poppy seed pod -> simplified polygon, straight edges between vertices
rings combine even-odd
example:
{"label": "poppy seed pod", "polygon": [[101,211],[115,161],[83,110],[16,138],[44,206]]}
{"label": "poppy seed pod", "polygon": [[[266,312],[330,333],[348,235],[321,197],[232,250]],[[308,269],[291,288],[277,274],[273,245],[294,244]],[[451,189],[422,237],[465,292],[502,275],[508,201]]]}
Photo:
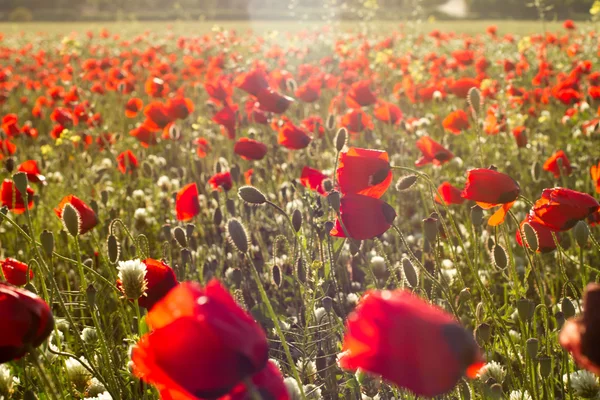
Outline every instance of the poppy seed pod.
{"label": "poppy seed pod", "polygon": [[437,237],[438,231],[438,222],[437,218],[429,217],[423,220],[424,235],[425,237],[429,242],[430,243],[435,243]]}
{"label": "poppy seed pod", "polygon": [[281,268],[277,265],[273,265],[273,266],[271,270],[272,274],[272,278],[273,282],[278,287],[280,287],[282,283],[282,277]]}
{"label": "poppy seed pod", "polygon": [[416,175],[412,174],[400,178],[397,183],[395,188],[399,191],[404,191],[410,189],[416,182],[418,178]]}
{"label": "poppy seed pod", "polygon": [[183,248],[187,248],[187,238],[184,230],[180,227],[176,227],[173,231],[173,235],[178,244]]}
{"label": "poppy seed pod", "polygon": [[483,222],[483,211],[481,207],[477,205],[473,205],[475,206],[471,207],[471,212],[470,212],[472,224],[475,226],[480,226]]}
{"label": "poppy seed pod", "polygon": [[335,115],[333,114],[329,114],[326,120],[325,126],[328,131],[333,131],[333,130],[335,127]]}
{"label": "poppy seed pod", "polygon": [[340,209],[341,201],[340,194],[339,192],[334,190],[334,191],[329,192],[327,198],[330,205],[336,213],[339,213]]}
{"label": "poppy seed pod", "polygon": [[52,254],[54,249],[54,238],[53,233],[47,230],[45,230],[41,232],[40,237],[40,241],[44,250],[44,251],[49,258]]}
{"label": "poppy seed pod", "polygon": [[261,191],[256,188],[252,186],[243,186],[238,189],[238,195],[241,200],[250,205],[260,205],[264,204],[268,201],[265,196]]}
{"label": "poppy seed pod", "polygon": [[347,141],[348,133],[346,128],[342,127],[338,131],[335,137],[335,145],[337,152],[341,152],[347,143]]}
{"label": "poppy seed pod", "polygon": [[539,347],[539,340],[536,338],[530,338],[526,341],[526,345],[527,353],[531,359],[535,359],[537,356],[538,351]]}
{"label": "poppy seed pod", "polygon": [[13,172],[15,166],[15,162],[14,158],[10,157],[8,157],[5,162],[5,168],[8,173],[12,173],[12,170]]}
{"label": "poppy seed pod", "polygon": [[566,318],[568,319],[574,317],[576,313],[575,307],[574,306],[570,299],[566,297],[564,297],[561,302],[561,310]]}
{"label": "poppy seed pod", "polygon": [[496,267],[502,270],[506,268],[508,265],[508,257],[506,251],[503,246],[499,245],[495,245],[492,250],[493,260]]}
{"label": "poppy seed pod", "polygon": [[472,87],[468,92],[467,98],[468,102],[474,113],[477,118],[481,112],[482,102],[482,98],[480,90],[476,87]]}
{"label": "poppy seed pod", "polygon": [[241,253],[247,253],[249,249],[249,240],[244,226],[239,220],[235,218],[231,218],[227,223],[227,235],[228,239],[237,249]]}
{"label": "poppy seed pod", "polygon": [[22,196],[27,196],[28,181],[27,174],[24,172],[16,172],[12,177],[15,186]]}
{"label": "poppy seed pod", "polygon": [[543,378],[547,378],[550,374],[552,370],[552,358],[547,356],[542,356],[544,357],[538,357],[539,368],[540,374]]}
{"label": "poppy seed pod", "polygon": [[296,232],[299,232],[300,228],[301,228],[303,219],[302,217],[302,213],[297,209],[295,209],[292,214],[292,224]]}
{"label": "poppy seed pod", "polygon": [[527,245],[533,252],[538,251],[539,247],[539,242],[538,235],[536,231],[532,226],[532,225],[528,223],[524,223],[522,229],[524,233],[524,237]]}
{"label": "poppy seed pod", "polygon": [[520,319],[524,322],[530,321],[533,315],[535,307],[534,303],[528,299],[522,298],[516,301],[517,311]]}
{"label": "poppy seed pod", "polygon": [[409,258],[402,258],[402,265],[404,274],[404,278],[411,288],[417,287],[419,282],[417,273],[413,265],[413,264]]}
{"label": "poppy seed pod", "polygon": [[589,237],[589,229],[587,223],[583,221],[580,221],[574,226],[573,231],[574,236],[577,243],[580,247],[585,247],[587,244]]}
{"label": "poppy seed pod", "polygon": [[81,224],[81,219],[79,214],[77,210],[69,203],[67,203],[62,210],[62,221],[63,225],[68,233],[73,237],[75,237],[79,235]]}

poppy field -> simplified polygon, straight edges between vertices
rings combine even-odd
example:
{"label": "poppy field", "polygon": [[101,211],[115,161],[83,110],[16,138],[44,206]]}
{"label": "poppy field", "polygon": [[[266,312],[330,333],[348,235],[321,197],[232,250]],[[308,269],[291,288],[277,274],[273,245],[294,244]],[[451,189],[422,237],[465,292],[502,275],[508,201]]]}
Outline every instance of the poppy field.
{"label": "poppy field", "polygon": [[0,32],[0,157],[2,161],[0,225],[0,399],[270,400],[303,399],[600,399],[600,142],[600,38],[591,25],[566,20],[544,33],[515,33],[489,23],[470,33],[406,23],[388,24],[386,29],[324,27],[275,32],[217,27],[203,33],[167,28],[132,31],[115,27],[59,33]]}

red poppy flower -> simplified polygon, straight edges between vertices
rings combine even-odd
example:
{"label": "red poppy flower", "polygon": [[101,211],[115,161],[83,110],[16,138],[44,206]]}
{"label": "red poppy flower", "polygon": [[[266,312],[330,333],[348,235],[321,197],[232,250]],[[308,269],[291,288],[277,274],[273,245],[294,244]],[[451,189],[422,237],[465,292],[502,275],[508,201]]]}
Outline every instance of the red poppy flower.
{"label": "red poppy flower", "polygon": [[442,124],[444,128],[452,133],[457,135],[470,127],[469,121],[467,113],[463,110],[458,110],[451,113],[444,119]]}
{"label": "red poppy flower", "polygon": [[139,98],[130,98],[127,102],[125,106],[125,113],[126,117],[131,118],[135,118],[139,112],[143,107],[143,101]]}
{"label": "red poppy flower", "polygon": [[35,160],[27,160],[19,165],[16,170],[20,172],[25,172],[27,175],[28,181],[34,183],[46,183],[45,177],[41,173]]}
{"label": "red poppy flower", "polygon": [[[159,301],[166,296],[169,291],[178,285],[178,281],[172,268],[162,261],[149,258],[141,261],[146,267],[146,273],[145,278],[147,287],[145,292],[145,296],[140,297],[138,300],[138,305],[149,310]],[[116,283],[117,287],[122,291],[122,283],[119,278]]]}
{"label": "red poppy flower", "polygon": [[522,247],[525,245],[529,246],[526,241],[523,241],[521,232],[524,232],[524,226],[527,222],[536,233],[538,244],[537,252],[544,253],[550,252],[556,249],[556,243],[554,239],[553,232],[559,242],[561,238],[559,232],[555,232],[544,225],[536,221],[529,213],[526,218],[520,223],[520,226],[516,233],[516,242]]}
{"label": "red poppy flower", "polygon": [[[571,174],[572,168],[568,159],[565,153],[561,150],[559,150],[546,160],[542,168],[547,171],[552,172],[555,178],[560,178],[561,172],[561,168],[567,176]],[[559,168],[559,159],[562,164]]]}
{"label": "red poppy flower", "polygon": [[4,327],[0,335],[0,364],[21,358],[25,355],[30,347],[36,347],[40,345],[48,338],[54,327],[54,320],[49,306],[40,298],[30,292],[0,282],[0,318],[3,322]]}
{"label": "red poppy flower", "polygon": [[177,193],[176,198],[176,208],[177,220],[182,221],[188,221],[200,213],[200,206],[198,198],[198,191],[197,186],[194,182],[185,186]]}
{"label": "red poppy flower", "polygon": [[259,160],[263,159],[266,154],[268,150],[266,145],[256,140],[244,137],[239,139],[234,146],[234,152],[239,155],[246,160]]}
{"label": "red poppy flower", "polygon": [[462,204],[465,200],[462,196],[462,191],[446,181],[441,184],[437,189],[438,192],[435,197],[435,202],[442,204]]}
{"label": "red poppy flower", "polygon": [[254,172],[253,169],[248,169],[248,170],[244,172],[244,180],[247,185],[252,185],[252,177]]}
{"label": "red poppy flower", "polygon": [[207,81],[204,85],[205,89],[211,98],[217,100],[221,102],[227,103],[233,94],[233,89],[231,85],[227,80],[222,78],[218,79],[214,79],[211,81]]}
{"label": "red poppy flower", "polygon": [[288,97],[276,92],[270,88],[266,88],[258,93],[256,96],[258,100],[259,104],[259,108],[264,111],[271,112],[277,114],[281,114],[285,113],[294,100],[292,98]]}
{"label": "red poppy flower", "polygon": [[194,143],[197,146],[196,151],[198,157],[203,158],[207,156],[208,151],[210,151],[210,145],[207,139],[200,137],[195,140]]}
{"label": "red poppy flower", "polygon": [[569,30],[575,30],[576,28],[575,24],[573,20],[565,20],[563,24],[564,29]]}
{"label": "red poppy flower", "polygon": [[169,114],[169,109],[161,102],[156,101],[147,105],[144,110],[144,114],[148,120],[144,125],[149,129],[155,131],[161,130],[170,124],[173,120]]}
{"label": "red poppy flower", "polygon": [[263,70],[258,68],[246,73],[242,74],[235,78],[234,85],[249,94],[255,96],[260,92],[268,88],[269,87],[267,73]]}
{"label": "red poppy flower", "polygon": [[14,155],[17,149],[17,146],[8,139],[3,139],[5,140],[0,140],[0,160],[4,158],[6,156]]}
{"label": "red poppy flower", "polygon": [[4,116],[2,120],[2,128],[5,133],[9,137],[17,136],[21,131],[18,125],[18,115],[10,113]]}
{"label": "red poppy flower", "polygon": [[157,136],[156,132],[148,128],[147,124],[143,124],[131,130],[129,134],[137,139],[143,147],[147,148],[151,145],[154,145],[158,143]]}
{"label": "red poppy flower", "polygon": [[301,123],[302,127],[303,127],[309,132],[316,136],[320,137],[324,137],[325,130],[322,118],[318,116],[311,116],[304,119]]}
{"label": "red poppy flower", "polygon": [[342,353],[339,359],[339,366],[353,371],[359,369],[379,375],[384,379],[419,396],[433,397],[448,393],[466,373],[471,378],[483,365],[478,347],[471,334],[458,323],[450,314],[407,291],[400,289],[393,291],[369,291],[362,298],[357,308],[348,318]]}
{"label": "red poppy flower", "polygon": [[226,394],[243,380],[261,371],[268,363],[268,346],[265,334],[249,314],[239,307],[227,290],[217,280],[213,280],[204,288],[195,283],[183,283],[172,290],[149,311],[146,321],[153,330],[150,334],[144,335],[132,351],[133,370],[137,376],[157,387],[163,398],[191,399],[196,398],[216,398]]}
{"label": "red poppy flower", "polygon": [[[269,360],[264,368],[259,372],[252,376],[252,382],[256,391],[260,394],[263,399],[276,400],[291,400],[286,387],[284,383],[282,374],[277,366],[273,361]],[[227,394],[218,400],[249,400],[253,397],[248,393],[246,385],[243,383],[238,385]]]}
{"label": "red poppy flower", "polygon": [[597,165],[592,165],[590,168],[590,173],[593,184],[595,185],[595,189],[597,193],[600,193],[600,160],[599,160]]}
{"label": "red poppy flower", "polygon": [[230,172],[226,171],[227,172],[218,173],[212,176],[208,181],[214,190],[222,190],[228,191],[232,188],[233,184]]}
{"label": "red poppy flower", "polygon": [[145,86],[145,92],[150,96],[156,98],[164,97],[168,94],[169,90],[169,86],[162,79],[154,77],[155,78],[150,78],[146,81]]}
{"label": "red poppy flower", "polygon": [[479,88],[480,84],[478,80],[470,78],[462,78],[457,80],[450,86],[449,90],[456,96],[460,98],[467,98],[469,91],[473,88]]}
{"label": "red poppy flower", "polygon": [[392,182],[392,171],[390,167],[388,154],[384,151],[350,147],[347,151],[340,154],[339,165],[337,171],[337,175],[341,193],[344,195],[350,193],[355,193],[376,198],[380,198],[385,192]]}
{"label": "red poppy flower", "polygon": [[376,106],[374,110],[374,115],[377,120],[394,125],[399,124],[402,120],[403,114],[400,108],[396,105],[392,103],[383,101],[379,101]]}
{"label": "red poppy flower", "polygon": [[366,129],[373,129],[374,127],[373,123],[369,115],[360,109],[353,109],[347,112],[341,119],[341,126],[347,128],[351,134],[355,134],[363,131]]}
{"label": "red poppy flower", "polygon": [[518,126],[514,128],[512,132],[515,139],[518,147],[522,148],[526,147],[528,141],[527,139],[526,132],[526,128],[523,126]]}
{"label": "red poppy flower", "polygon": [[377,102],[377,98],[375,94],[370,90],[371,82],[368,80],[362,80],[364,81],[355,82],[351,87],[346,97],[346,103],[349,108],[355,109],[374,104]]}
{"label": "red poppy flower", "polygon": [[135,169],[137,169],[138,165],[138,161],[137,159],[131,150],[127,150],[117,155],[118,168],[121,173],[124,174],[128,172],[131,173]]}
{"label": "red poppy flower", "polygon": [[194,110],[194,104],[190,99],[180,96],[166,100],[167,101],[166,107],[168,111],[168,114],[172,120],[179,119],[186,119]]}
{"label": "red poppy flower", "polygon": [[234,139],[236,135],[237,117],[237,112],[238,108],[237,105],[231,105],[233,106],[226,105],[213,116],[212,120],[223,127],[226,132],[229,139]]}
{"label": "red poppy flower", "polygon": [[312,103],[316,101],[320,98],[321,94],[321,79],[310,79],[296,90],[295,95],[297,97],[302,101],[308,103]]}
{"label": "red poppy flower", "polygon": [[315,191],[322,195],[326,195],[327,193],[323,187],[323,182],[325,179],[329,179],[329,176],[322,173],[321,171],[305,166],[302,171],[300,179],[300,183],[305,187]]}
{"label": "red poppy flower", "polygon": [[600,285],[596,283],[590,283],[586,288],[583,303],[583,315],[568,320],[563,327],[559,336],[559,341],[562,347],[571,354],[576,362],[580,367],[600,376],[600,350],[598,346],[598,334],[600,330],[598,314],[600,314]]}
{"label": "red poppy flower", "polygon": [[460,65],[465,66],[471,65],[474,61],[475,53],[471,50],[463,49],[465,50],[457,50],[451,53],[454,58]]}
{"label": "red poppy flower", "polygon": [[441,165],[451,160],[454,156],[451,152],[435,141],[428,136],[423,136],[417,140],[416,145],[421,152],[423,156],[415,162],[415,166],[420,167],[432,163],[435,165]]}
{"label": "red poppy flower", "polygon": [[27,284],[27,274],[28,268],[29,270],[29,280],[33,280],[34,276],[33,270],[30,269],[27,264],[24,263],[12,258],[8,258],[0,261],[0,265],[5,278],[7,282],[13,285],[18,286],[23,286]]}
{"label": "red poppy flower", "polygon": [[[13,181],[9,179],[5,179],[2,184],[2,188],[1,195],[2,205],[8,207],[9,210],[16,214],[21,214],[25,212],[25,202],[21,194],[14,185]],[[34,191],[29,187],[27,187],[28,200],[27,207],[29,209],[33,208],[33,199]]]}
{"label": "red poppy flower", "polygon": [[[396,216],[395,210],[388,204],[379,199],[359,194],[348,194],[342,196],[340,210],[341,218],[347,231],[351,238],[358,240],[364,240],[373,238],[386,232],[391,226]],[[346,237],[344,230],[339,220],[336,220],[334,228],[331,231],[329,235],[339,237]]]}
{"label": "red poppy flower", "polygon": [[77,124],[76,118],[69,109],[57,107],[53,111],[50,117],[52,121],[62,126],[69,127]]}
{"label": "red poppy flower", "polygon": [[86,233],[95,227],[99,222],[98,218],[95,212],[85,203],[80,199],[73,195],[65,196],[54,211],[57,216],[62,219],[63,210],[66,204],[70,204],[71,206],[75,208],[79,215],[80,219],[80,223],[79,234],[81,235]]}
{"label": "red poppy flower", "polygon": [[283,125],[279,127],[278,143],[283,146],[289,149],[293,150],[297,150],[305,148],[309,145],[312,139],[307,132],[293,124],[291,121],[286,121]]}
{"label": "red poppy flower", "polygon": [[541,198],[536,201],[530,213],[534,220],[552,230],[559,231],[565,231],[571,229],[578,221],[586,219],[590,215],[600,209],[600,205],[597,200],[588,194],[564,188],[552,188],[543,190]]}

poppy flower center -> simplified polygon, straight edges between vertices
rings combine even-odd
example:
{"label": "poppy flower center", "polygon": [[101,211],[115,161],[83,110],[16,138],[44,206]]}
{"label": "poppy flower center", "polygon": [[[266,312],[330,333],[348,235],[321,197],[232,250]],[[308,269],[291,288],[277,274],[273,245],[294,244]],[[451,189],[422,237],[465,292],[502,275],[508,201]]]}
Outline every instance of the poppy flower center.
{"label": "poppy flower center", "polygon": [[392,224],[395,219],[397,215],[393,207],[386,203],[382,203],[382,212],[386,220],[389,224]]}
{"label": "poppy flower center", "polygon": [[385,181],[389,173],[390,169],[388,165],[387,167],[381,169],[376,172],[369,177],[369,184],[370,186],[374,186],[379,184]]}
{"label": "poppy flower center", "polygon": [[445,152],[437,152],[434,157],[437,160],[441,162],[449,160],[450,158],[449,154]]}

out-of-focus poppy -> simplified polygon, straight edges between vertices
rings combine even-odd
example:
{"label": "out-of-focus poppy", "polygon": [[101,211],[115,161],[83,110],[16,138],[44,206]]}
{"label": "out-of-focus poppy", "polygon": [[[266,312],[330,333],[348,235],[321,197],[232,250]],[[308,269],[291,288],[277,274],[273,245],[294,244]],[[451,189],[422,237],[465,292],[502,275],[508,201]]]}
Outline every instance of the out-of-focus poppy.
{"label": "out-of-focus poppy", "polygon": [[325,132],[324,124],[322,118],[318,116],[311,116],[301,121],[301,126],[305,128],[309,132],[318,137],[323,137]]}
{"label": "out-of-focus poppy", "polygon": [[157,98],[165,97],[169,91],[169,87],[167,83],[163,80],[159,78],[155,77],[154,78],[150,78],[146,81],[145,86],[145,91],[148,95],[152,97]]}
{"label": "out-of-focus poppy", "polygon": [[356,134],[362,132],[366,129],[370,130],[374,129],[374,125],[369,115],[360,109],[352,109],[342,116],[341,121],[341,126],[347,128],[351,134]]}
{"label": "out-of-focus poppy", "polygon": [[330,178],[329,176],[322,173],[321,171],[305,166],[301,172],[300,183],[305,187],[315,191],[322,195],[326,195],[327,194],[323,186],[323,181]]}
{"label": "out-of-focus poppy", "polygon": [[537,252],[544,253],[550,252],[556,249],[556,243],[554,239],[553,232],[560,244],[560,233],[552,230],[536,221],[529,213],[526,218],[521,222],[519,228],[516,233],[516,241],[522,248],[525,245],[529,246],[526,240],[523,240],[524,227],[526,223],[533,229],[536,234],[538,245]]}
{"label": "out-of-focus poppy", "polygon": [[154,145],[158,143],[157,136],[156,132],[148,128],[144,123],[136,128],[130,131],[129,134],[137,139],[143,147],[147,148],[151,145]]}
{"label": "out-of-focus poppy", "polygon": [[213,116],[212,120],[223,127],[226,132],[229,139],[234,139],[236,135],[237,119],[237,112],[238,108],[237,105],[226,105]]}
{"label": "out-of-focus poppy", "polygon": [[230,172],[226,170],[226,172],[217,173],[210,178],[208,182],[214,190],[223,190],[228,191],[233,187],[233,183]]}
{"label": "out-of-focus poppy", "polygon": [[296,90],[295,95],[298,98],[302,101],[308,103],[312,103],[316,101],[320,98],[321,94],[321,79],[310,79]]}
{"label": "out-of-focus poppy", "polygon": [[597,193],[600,193],[600,160],[599,160],[597,165],[592,165],[590,168],[590,173],[593,184],[595,185],[595,189]]}
{"label": "out-of-focus poppy", "polygon": [[198,191],[196,183],[190,183],[182,188],[176,195],[176,209],[177,219],[180,221],[188,221],[200,213],[200,206],[198,198]]}
{"label": "out-of-focus poppy", "polygon": [[126,174],[127,172],[132,173],[133,170],[137,169],[138,165],[138,161],[137,159],[131,150],[127,150],[117,155],[118,169],[122,174]]}
{"label": "out-of-focus poppy", "polygon": [[403,114],[400,108],[396,105],[392,103],[383,101],[379,101],[376,106],[374,110],[374,115],[377,120],[394,125],[399,124],[402,120]]}
{"label": "out-of-focus poppy", "polygon": [[439,166],[451,160],[455,156],[450,151],[428,136],[423,136],[417,140],[416,145],[423,155],[415,162],[415,166],[420,167],[432,163]]}
{"label": "out-of-focus poppy", "polygon": [[269,87],[267,73],[263,70],[258,68],[248,72],[240,75],[236,77],[234,81],[234,85],[249,94],[255,96],[260,92],[268,88]]}
{"label": "out-of-focus poppy", "polygon": [[355,82],[351,87],[346,97],[346,103],[349,108],[355,109],[374,104],[377,102],[377,98],[370,88],[371,84],[370,80],[362,80],[364,81]]}
{"label": "out-of-focus poppy", "polygon": [[195,139],[194,144],[197,146],[196,151],[198,157],[203,158],[207,156],[208,152],[209,150],[210,152],[210,145],[207,139],[202,137]]}
{"label": "out-of-focus poppy", "polygon": [[214,79],[211,81],[207,81],[204,85],[205,89],[211,98],[219,101],[225,104],[229,102],[233,94],[233,89],[230,83],[226,80],[221,78],[222,79]]}
{"label": "out-of-focus poppy", "polygon": [[126,117],[131,118],[135,118],[143,107],[143,101],[139,98],[130,98],[127,102],[125,106],[125,113]]}
{"label": "out-of-focus poppy", "polygon": [[144,114],[148,120],[144,124],[148,129],[152,130],[157,131],[161,130],[169,125],[173,120],[169,114],[168,108],[161,102],[156,101],[147,105],[144,109]]}
{"label": "out-of-focus poppy", "polygon": [[1,195],[2,205],[8,207],[8,209],[16,214],[21,214],[25,212],[26,208],[30,209],[34,206],[33,199],[34,191],[28,185],[27,189],[27,193],[28,201],[26,205],[22,195],[17,189],[12,180],[8,179],[5,179],[2,184]]}
{"label": "out-of-focus poppy", "polygon": [[518,147],[521,148],[527,147],[526,146],[528,142],[526,132],[526,128],[523,126],[518,126],[514,128],[512,132]]}
{"label": "out-of-focus poppy", "polygon": [[457,80],[450,86],[449,90],[456,96],[460,98],[466,98],[469,92],[473,88],[479,88],[480,83],[476,79],[468,78],[462,78]]}
{"label": "out-of-focus poppy", "polygon": [[563,24],[564,29],[569,30],[574,30],[576,29],[576,25],[575,25],[574,21],[569,19],[564,21]]}
{"label": "out-of-focus poppy", "polygon": [[134,371],[137,376],[157,387],[163,398],[181,399],[204,398],[216,398],[226,394],[245,379],[261,371],[268,363],[268,346],[265,334],[249,314],[240,308],[232,297],[218,281],[212,279],[205,288],[195,283],[183,283],[172,290],[149,311],[146,320],[153,332],[143,336],[133,350],[132,357]]}
{"label": "out-of-focus poppy", "polygon": [[52,121],[56,123],[65,127],[70,127],[77,124],[76,118],[69,109],[57,107],[53,111],[50,117]]}
{"label": "out-of-focus poppy", "polygon": [[194,104],[190,99],[180,96],[168,99],[166,105],[167,111],[168,109],[168,114],[172,120],[179,119],[186,119],[194,110]]}
{"label": "out-of-focus poppy", "polygon": [[[30,269],[27,264],[24,263],[12,258],[7,258],[0,261],[0,265],[5,278],[7,282],[13,285],[18,286],[23,286],[27,284],[28,280],[26,275],[29,275],[29,280],[33,280],[34,276],[33,270]],[[26,273],[29,269],[29,274]]]}
{"label": "out-of-focus poppy", "polygon": [[597,283],[590,283],[586,288],[583,303],[583,315],[568,320],[563,327],[559,336],[559,341],[562,347],[569,352],[580,367],[600,376],[600,349],[598,341],[598,336],[600,332],[600,285]]}
{"label": "out-of-focus poppy", "polygon": [[8,285],[0,282],[0,318],[4,324],[0,337],[0,364],[21,358],[28,352],[29,348],[39,346],[48,338],[54,327],[54,321],[49,305],[31,292]]}
{"label": "out-of-focus poppy", "polygon": [[41,183],[46,184],[46,179],[41,173],[38,166],[37,162],[34,160],[27,160],[19,165],[16,170],[20,172],[25,172],[27,175],[28,181],[34,183]]}
{"label": "out-of-focus poppy", "polygon": [[543,169],[552,173],[556,179],[560,178],[561,174],[561,170],[568,176],[572,173],[572,168],[570,163],[565,153],[561,150],[559,150],[546,160],[543,166]]}
{"label": "out-of-focus poppy", "polygon": [[266,154],[268,150],[265,144],[256,140],[244,137],[239,139],[234,146],[234,153],[240,155],[243,159],[248,160],[259,160],[263,159]]}
{"label": "out-of-focus poppy", "polygon": [[341,193],[344,195],[350,193],[355,193],[377,198],[380,198],[391,184],[393,178],[388,153],[384,151],[350,147],[347,151],[340,153],[339,163],[337,171],[337,175]]}
{"label": "out-of-focus poppy", "polygon": [[54,211],[58,218],[62,219],[62,215],[65,205],[70,204],[78,212],[80,221],[79,232],[80,235],[84,234],[93,229],[99,222],[98,218],[93,209],[80,199],[73,195],[69,195],[64,197]]}
{"label": "out-of-focus poppy", "polygon": [[435,202],[442,204],[462,204],[465,200],[462,196],[462,191],[454,186],[449,182],[445,181],[437,189],[438,192],[435,197]]}
{"label": "out-of-focus poppy", "polygon": [[311,136],[301,128],[294,125],[291,121],[287,121],[279,127],[278,142],[281,145],[289,149],[293,150],[297,150],[305,148],[309,145],[312,140]]}
{"label": "out-of-focus poppy", "polygon": [[[284,383],[282,374],[276,364],[271,360],[269,360],[266,366],[259,372],[253,375],[251,380],[255,390],[260,394],[263,399],[276,400],[291,400],[290,396]],[[218,400],[251,400],[252,396],[248,391],[245,383],[243,383],[238,385],[227,394]]]}
{"label": "out-of-focus poppy", "polygon": [[559,231],[565,231],[571,229],[578,221],[586,219],[587,217],[600,209],[600,205],[597,200],[588,194],[565,188],[551,188],[543,190],[541,198],[536,201],[530,212],[530,214],[535,221],[552,230]]}
{"label": "out-of-focus poppy", "polygon": [[444,120],[442,124],[444,128],[452,133],[457,135],[470,127],[469,121],[467,113],[463,110],[457,110],[449,114]]}
{"label": "out-of-focus poppy", "polygon": [[285,113],[294,100],[291,98],[276,92],[270,88],[266,88],[258,93],[256,97],[257,97],[259,104],[259,108],[264,111],[271,112],[277,114],[281,114]]}
{"label": "out-of-focus poppy", "polygon": [[18,125],[18,116],[12,113],[4,116],[2,120],[2,128],[5,133],[9,137],[17,136],[21,131]]}
{"label": "out-of-focus poppy", "polygon": [[339,362],[342,368],[352,370],[360,369],[379,375],[384,379],[419,396],[433,397],[445,394],[454,388],[463,375],[473,378],[483,365],[479,348],[471,334],[465,329],[449,314],[438,307],[428,303],[406,290],[399,289],[394,291],[368,291],[362,298],[357,308],[347,319],[347,329]]}
{"label": "out-of-focus poppy", "polygon": [[252,177],[254,173],[254,170],[252,169],[248,169],[248,170],[244,172],[244,180],[247,185],[252,185]]}
{"label": "out-of-focus poppy", "polygon": [[[358,240],[362,240],[371,239],[384,233],[390,228],[396,216],[396,212],[391,206],[380,199],[359,194],[352,193],[342,196],[340,203],[340,213],[343,224],[351,238]],[[346,237],[345,231],[337,218],[335,224],[330,233],[331,236],[340,237]]]}
{"label": "out-of-focus poppy", "polygon": [[[138,305],[149,310],[159,301],[166,296],[169,291],[178,285],[178,281],[172,268],[162,261],[149,258],[141,261],[146,267],[145,279],[146,285],[145,295],[139,298],[138,301]],[[119,278],[116,283],[117,287],[122,291],[122,283]]]}

